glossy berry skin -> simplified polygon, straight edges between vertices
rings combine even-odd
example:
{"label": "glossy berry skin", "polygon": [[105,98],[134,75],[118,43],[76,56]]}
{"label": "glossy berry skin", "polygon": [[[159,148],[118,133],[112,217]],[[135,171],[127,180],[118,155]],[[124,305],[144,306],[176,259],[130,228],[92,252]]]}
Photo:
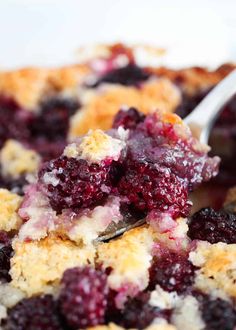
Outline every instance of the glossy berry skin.
{"label": "glossy berry skin", "polygon": [[190,262],[187,255],[177,254],[176,252],[168,251],[159,256],[154,258],[152,265],[149,271],[150,280],[149,285],[149,290],[154,290],[156,285],[160,285],[163,289],[170,292],[175,291],[178,293],[183,293],[191,290],[191,286],[193,285],[195,272],[196,268]]}
{"label": "glossy berry skin", "polygon": [[219,298],[215,299],[212,299],[208,296],[204,294],[199,293],[198,292],[196,296],[199,302],[199,305],[203,320],[205,324],[205,328],[203,329],[210,330],[220,330],[218,329],[227,330],[234,330],[236,325],[236,310],[233,306],[231,302],[226,301]]}
{"label": "glossy berry skin", "polygon": [[176,176],[167,169],[161,167],[147,160],[136,161],[130,158],[125,162],[125,174],[121,179],[118,186],[120,193],[125,195],[133,206],[138,210],[145,211],[150,211],[154,209],[164,212],[171,209],[171,215],[175,218],[179,215],[187,215],[189,212],[188,192],[186,186],[180,178]]}
{"label": "glossy berry skin", "polygon": [[[109,174],[110,166],[103,164],[99,165],[97,164],[90,164],[84,159],[67,158],[66,156],[62,156],[46,164],[39,174],[39,178],[45,187],[52,208],[60,214],[63,209],[67,209],[69,208],[76,212],[78,210],[82,208],[91,207],[101,202],[107,197],[110,184],[110,179]],[[45,173],[48,175],[52,174],[58,183],[53,185],[44,181]],[[107,189],[103,189],[106,185]]]}
{"label": "glossy berry skin", "polygon": [[113,128],[117,128],[121,126],[126,129],[134,129],[137,125],[139,123],[144,121],[145,117],[146,116],[137,110],[137,109],[132,107],[127,110],[120,110],[116,115],[114,118],[113,123]]}
{"label": "glossy berry skin", "polygon": [[9,282],[11,279],[9,272],[10,268],[10,259],[12,255],[13,250],[11,246],[11,241],[8,235],[5,231],[0,231],[0,280]]}
{"label": "glossy berry skin", "polygon": [[[126,146],[122,151],[119,159],[111,162],[105,159],[98,164],[91,163],[81,158],[77,159],[62,156],[44,165],[39,174],[39,179],[42,189],[49,199],[50,205],[59,215],[65,209],[69,209],[77,213],[86,208],[90,209],[98,205],[104,205],[109,194],[118,195],[127,205],[126,209],[134,214],[144,215],[151,211],[164,212],[175,219],[179,216],[188,216],[191,205],[187,195],[203,181],[207,181],[217,174],[219,160],[216,158],[210,159],[205,151],[195,147],[196,142],[185,127],[180,124],[174,124],[162,119],[162,115],[158,113],[151,114],[146,117],[135,109],[131,108],[126,112],[118,112],[114,126],[122,125],[129,130],[126,137]],[[120,134],[115,128],[107,133],[116,136]]]}
{"label": "glossy berry skin", "polygon": [[18,303],[12,308],[8,312],[8,317],[6,321],[6,325],[4,329],[9,330],[63,330],[57,311],[57,306],[51,295],[46,295],[41,297],[34,297],[22,300]]}
{"label": "glossy berry skin", "polygon": [[119,84],[127,86],[139,86],[139,84],[147,80],[150,76],[150,74],[143,69],[132,63],[131,63],[127,65],[127,66],[109,71],[99,79],[98,79],[96,83],[91,86],[92,87],[96,87],[103,83]]}
{"label": "glossy berry skin", "polygon": [[192,239],[202,240],[207,241],[213,244],[215,243],[222,242],[229,244],[236,243],[236,215],[232,213],[228,213],[224,211],[216,211],[211,208],[204,208],[194,214],[189,220],[188,226],[189,224],[188,236]]}
{"label": "glossy berry skin", "polygon": [[62,288],[59,299],[61,312],[69,327],[73,329],[84,329],[88,327],[104,324],[105,314],[107,303],[108,288],[107,283],[107,276],[103,271],[94,269],[90,267],[85,267],[83,268],[75,268],[66,270],[63,276],[62,283]]}
{"label": "glossy berry skin", "polygon": [[155,318],[163,318],[168,320],[170,316],[171,312],[170,310],[160,310],[159,308],[151,306],[148,302],[150,297],[150,293],[143,292],[139,294],[139,295],[132,299],[129,299],[126,303],[123,310],[121,310],[119,319],[116,320],[116,323],[127,329],[144,329],[152,323]]}

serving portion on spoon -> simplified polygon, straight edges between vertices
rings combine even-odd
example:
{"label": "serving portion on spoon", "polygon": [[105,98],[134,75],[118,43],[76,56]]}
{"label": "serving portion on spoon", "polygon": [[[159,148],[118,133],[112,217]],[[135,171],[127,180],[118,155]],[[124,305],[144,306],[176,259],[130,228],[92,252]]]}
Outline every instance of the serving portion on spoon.
{"label": "serving portion on spoon", "polygon": [[[234,70],[219,83],[197,106],[183,121],[190,127],[193,134],[202,143],[207,145],[210,133],[215,121],[219,115],[224,106],[236,92],[236,70]],[[124,232],[129,229],[140,225],[146,222],[146,219],[141,219],[132,223],[128,224],[124,221],[119,223],[120,228],[108,227],[106,232],[99,236],[99,240],[109,239]],[[235,202],[233,206],[235,209]]]}
{"label": "serving portion on spoon", "polygon": [[92,131],[67,146],[61,156],[44,164],[38,174],[38,180],[27,188],[19,213],[25,222],[19,232],[19,238],[24,239],[42,239],[52,232],[80,243],[86,244],[95,240],[106,240],[118,235],[127,230],[141,224],[146,221],[155,227],[160,227],[164,230],[175,224],[175,220],[179,217],[185,217],[189,215],[192,204],[189,199],[189,193],[194,190],[203,182],[208,181],[218,173],[219,157],[208,157],[208,147],[201,143],[194,137],[186,124],[175,114],[156,112],[145,116],[133,108],[122,110],[115,117],[112,129],[106,132],[99,130]]}

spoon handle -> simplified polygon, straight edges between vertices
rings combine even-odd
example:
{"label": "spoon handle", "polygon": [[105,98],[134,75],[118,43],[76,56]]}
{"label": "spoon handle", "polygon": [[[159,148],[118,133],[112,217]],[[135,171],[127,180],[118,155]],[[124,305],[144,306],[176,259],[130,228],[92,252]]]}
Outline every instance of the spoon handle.
{"label": "spoon handle", "polygon": [[212,127],[222,108],[225,104],[236,92],[236,70],[234,70],[215,87],[183,121],[194,131],[201,142],[207,144],[209,135]]}

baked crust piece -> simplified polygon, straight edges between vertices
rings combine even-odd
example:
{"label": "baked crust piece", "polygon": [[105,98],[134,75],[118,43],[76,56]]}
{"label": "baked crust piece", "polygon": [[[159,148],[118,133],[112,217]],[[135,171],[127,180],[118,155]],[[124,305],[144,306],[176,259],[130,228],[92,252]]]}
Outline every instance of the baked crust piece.
{"label": "baked crust piece", "polygon": [[206,68],[198,67],[191,67],[189,68],[176,70],[164,67],[154,68],[149,68],[150,72],[151,72],[161,77],[165,77],[178,84],[183,88],[183,91],[190,95],[192,95],[202,90],[206,90],[215,85],[227,75],[235,68],[235,64],[231,63],[228,63],[221,66],[215,70],[210,70]]}
{"label": "baked crust piece", "polygon": [[63,240],[57,237],[48,237],[43,240],[28,242],[21,241],[16,238],[13,242],[14,255],[11,261],[11,271],[10,271],[12,279],[11,285],[25,293],[26,295],[31,296],[35,294],[51,293],[59,283],[63,273],[66,269],[78,266],[83,266],[89,263],[92,264],[95,256],[95,249],[91,246],[78,246],[68,240]]}
{"label": "baked crust piece", "polygon": [[204,242],[198,242],[196,250],[190,253],[190,259],[194,265],[201,268],[197,272],[195,283],[196,287],[204,292],[212,295],[213,296],[221,296],[227,299],[228,297],[235,298],[236,296],[236,285],[235,281],[236,277],[236,269],[235,265],[236,251],[236,244],[229,244],[221,243],[211,244]]}
{"label": "baked crust piece", "polygon": [[34,68],[28,68],[11,71],[0,72],[0,94],[12,97],[14,99],[25,109],[35,111],[37,108],[39,101],[46,97],[59,93],[68,93],[73,95],[76,91],[77,86],[88,73],[90,73],[90,68],[86,65],[82,64],[56,69]]}

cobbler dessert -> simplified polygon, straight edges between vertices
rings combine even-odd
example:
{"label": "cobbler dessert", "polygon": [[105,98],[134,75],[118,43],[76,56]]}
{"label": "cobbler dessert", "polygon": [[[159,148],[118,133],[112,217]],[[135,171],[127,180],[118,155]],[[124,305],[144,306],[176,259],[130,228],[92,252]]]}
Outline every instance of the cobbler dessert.
{"label": "cobbler dessert", "polygon": [[[236,196],[234,163],[236,103],[234,97],[224,108],[212,132],[210,147],[199,142],[182,120],[221,79],[234,69],[234,65],[225,65],[214,71],[198,68],[176,70],[140,65],[140,49],[118,45],[98,47],[94,55],[82,64],[59,69],[27,69],[0,73],[0,328],[4,330],[76,330],[81,329],[112,330],[135,329],[162,330],[236,330]],[[144,48],[148,55],[156,57],[156,52]]]}

